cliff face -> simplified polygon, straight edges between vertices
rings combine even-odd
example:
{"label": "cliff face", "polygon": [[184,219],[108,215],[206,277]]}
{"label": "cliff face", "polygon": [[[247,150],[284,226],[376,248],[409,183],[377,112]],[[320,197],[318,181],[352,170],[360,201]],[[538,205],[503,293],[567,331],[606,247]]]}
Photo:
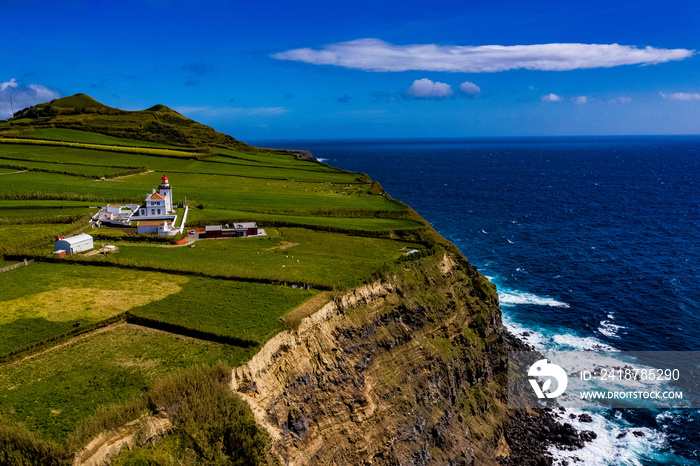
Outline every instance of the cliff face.
{"label": "cliff face", "polygon": [[385,280],[349,292],[302,321],[298,329],[283,332],[271,340],[248,364],[233,371],[232,386],[252,407],[257,421],[269,431],[283,462],[290,464],[416,464],[438,463],[491,465],[508,451],[503,435],[507,415],[505,405],[506,361],[496,289],[461,258],[446,253],[406,264]]}

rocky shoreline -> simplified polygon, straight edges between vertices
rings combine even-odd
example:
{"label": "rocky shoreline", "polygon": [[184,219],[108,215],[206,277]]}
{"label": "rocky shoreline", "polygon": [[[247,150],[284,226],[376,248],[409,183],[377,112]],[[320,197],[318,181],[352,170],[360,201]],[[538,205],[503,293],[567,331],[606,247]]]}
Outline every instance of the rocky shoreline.
{"label": "rocky shoreline", "polygon": [[[534,409],[512,409],[510,421],[506,428],[504,435],[506,441],[510,448],[510,454],[501,460],[501,466],[548,466],[553,464],[553,457],[548,451],[551,446],[555,445],[562,449],[573,450],[583,448],[585,443],[597,438],[596,432],[587,430],[578,431],[566,420],[564,407],[554,409],[550,408]],[[505,343],[510,351],[535,351],[533,347],[523,342],[504,328],[503,333]],[[591,416],[582,413],[579,417],[580,422],[591,422]],[[559,465],[566,466],[569,462],[563,461]]]}

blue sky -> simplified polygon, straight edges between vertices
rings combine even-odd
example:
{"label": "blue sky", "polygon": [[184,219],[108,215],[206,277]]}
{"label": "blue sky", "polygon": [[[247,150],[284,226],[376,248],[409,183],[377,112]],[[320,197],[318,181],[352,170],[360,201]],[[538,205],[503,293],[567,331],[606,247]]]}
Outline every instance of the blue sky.
{"label": "blue sky", "polygon": [[700,1],[537,1],[405,1],[299,2],[200,0],[101,1],[75,0],[0,0],[1,36],[5,47],[0,69],[0,119],[9,117],[11,96],[15,109],[82,91],[110,106],[136,111],[160,103],[242,140],[422,137],[462,137],[548,135],[700,134],[700,33]]}

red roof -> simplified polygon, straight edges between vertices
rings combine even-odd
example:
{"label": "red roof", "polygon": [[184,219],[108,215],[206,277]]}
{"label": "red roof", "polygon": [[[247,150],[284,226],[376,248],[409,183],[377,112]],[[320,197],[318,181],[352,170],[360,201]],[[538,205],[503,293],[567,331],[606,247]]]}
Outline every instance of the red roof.
{"label": "red roof", "polygon": [[162,195],[158,193],[155,193],[150,195],[150,200],[165,200],[165,197]]}
{"label": "red roof", "polygon": [[163,175],[162,180],[167,180],[168,179],[166,175]]}

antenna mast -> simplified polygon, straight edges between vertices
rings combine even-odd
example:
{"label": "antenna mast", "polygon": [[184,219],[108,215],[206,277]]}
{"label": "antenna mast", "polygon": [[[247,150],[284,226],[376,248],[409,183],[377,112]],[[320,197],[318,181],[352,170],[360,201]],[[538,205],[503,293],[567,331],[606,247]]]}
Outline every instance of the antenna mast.
{"label": "antenna mast", "polygon": [[12,116],[14,116],[14,111],[12,98],[10,95],[10,100],[11,106]]}

